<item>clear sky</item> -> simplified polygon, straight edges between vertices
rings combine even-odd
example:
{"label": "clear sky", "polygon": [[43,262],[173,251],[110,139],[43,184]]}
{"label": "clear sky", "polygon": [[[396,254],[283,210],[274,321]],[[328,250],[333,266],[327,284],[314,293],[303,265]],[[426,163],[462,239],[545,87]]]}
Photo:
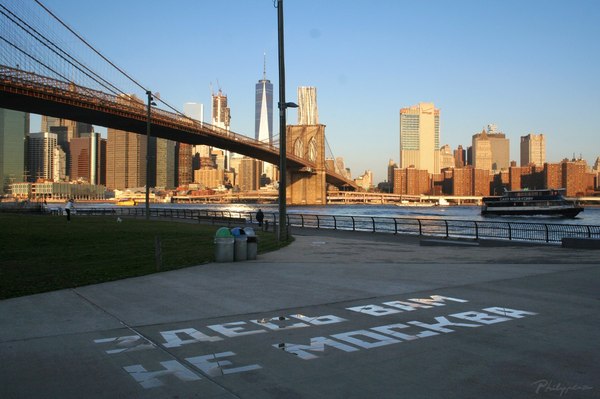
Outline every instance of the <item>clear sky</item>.
{"label": "clear sky", "polygon": [[[399,160],[399,109],[422,102],[433,102],[441,111],[441,144],[469,146],[473,135],[492,122],[511,140],[511,159],[519,162],[519,138],[531,132],[547,135],[547,160],[553,162],[580,154],[591,164],[600,153],[600,1],[594,0],[426,0],[285,0],[285,48],[287,101],[296,101],[297,86],[317,86],[320,123],[327,125],[326,136],[334,156],[343,156],[354,177],[372,169],[377,182],[385,180],[388,159]],[[274,83],[275,104],[278,100],[277,39],[277,13],[272,0],[105,0],[101,1],[43,0],[44,4],[124,70],[181,111],[185,102],[199,102],[205,104],[205,121],[210,120],[210,86],[227,94],[232,115],[231,128],[236,132],[254,137],[254,89],[263,72],[263,53],[267,54],[267,78]],[[289,110],[287,123],[296,123],[296,111]],[[274,125],[278,126],[276,111]]]}

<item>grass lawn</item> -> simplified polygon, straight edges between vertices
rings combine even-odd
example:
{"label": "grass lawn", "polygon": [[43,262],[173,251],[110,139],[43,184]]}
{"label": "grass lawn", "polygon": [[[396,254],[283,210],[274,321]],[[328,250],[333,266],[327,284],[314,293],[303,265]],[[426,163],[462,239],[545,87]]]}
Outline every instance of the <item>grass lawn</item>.
{"label": "grass lawn", "polygon": [[[155,249],[156,236],[160,237],[162,260],[160,271],[172,270],[214,261],[214,235],[219,226],[167,221],[136,219],[124,219],[122,223],[117,223],[115,217],[79,216],[75,215],[68,224],[65,217],[40,215],[22,215],[0,214],[0,299],[92,284],[148,274],[157,272]],[[274,233],[257,232],[259,243],[259,254],[281,248]]]}

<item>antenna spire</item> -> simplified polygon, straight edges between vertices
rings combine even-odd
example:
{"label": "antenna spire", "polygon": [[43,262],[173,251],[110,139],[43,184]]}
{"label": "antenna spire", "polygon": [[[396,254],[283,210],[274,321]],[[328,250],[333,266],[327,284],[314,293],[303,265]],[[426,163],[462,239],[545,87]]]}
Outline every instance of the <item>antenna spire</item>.
{"label": "antenna spire", "polygon": [[266,80],[266,52],[264,52],[263,70],[263,80]]}

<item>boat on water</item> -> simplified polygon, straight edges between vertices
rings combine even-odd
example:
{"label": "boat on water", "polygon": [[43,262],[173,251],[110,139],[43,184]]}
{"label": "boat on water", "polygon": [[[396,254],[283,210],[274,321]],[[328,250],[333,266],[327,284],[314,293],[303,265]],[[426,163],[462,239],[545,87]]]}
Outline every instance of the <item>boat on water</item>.
{"label": "boat on water", "polygon": [[573,218],[585,209],[574,201],[565,198],[566,189],[540,189],[538,190],[529,190],[507,191],[502,196],[496,197],[484,197],[481,212],[483,216],[507,215],[512,216],[518,215],[545,216],[555,216]]}
{"label": "boat on water", "polygon": [[442,197],[441,196],[437,202],[429,201],[414,201],[402,200],[401,202],[396,204],[397,206],[404,207],[427,207],[444,206],[448,206],[451,204],[444,198]]}
{"label": "boat on water", "polygon": [[117,206],[136,206],[137,204],[137,203],[134,199],[126,198],[122,198],[124,199],[119,199],[116,203]]}

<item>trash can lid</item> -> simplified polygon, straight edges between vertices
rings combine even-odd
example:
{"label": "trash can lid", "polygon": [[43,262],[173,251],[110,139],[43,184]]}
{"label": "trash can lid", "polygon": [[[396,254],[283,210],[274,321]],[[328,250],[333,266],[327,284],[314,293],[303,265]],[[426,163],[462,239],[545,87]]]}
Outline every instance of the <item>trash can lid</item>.
{"label": "trash can lid", "polygon": [[228,228],[224,227],[222,227],[218,229],[215,235],[215,237],[230,237],[232,236],[231,233]]}
{"label": "trash can lid", "polygon": [[254,229],[251,227],[245,227],[244,230],[245,234],[250,237],[255,237],[256,235]]}
{"label": "trash can lid", "polygon": [[239,227],[234,227],[236,228],[232,228],[231,231],[232,235],[237,237],[238,236],[245,235],[245,233],[243,229]]}

